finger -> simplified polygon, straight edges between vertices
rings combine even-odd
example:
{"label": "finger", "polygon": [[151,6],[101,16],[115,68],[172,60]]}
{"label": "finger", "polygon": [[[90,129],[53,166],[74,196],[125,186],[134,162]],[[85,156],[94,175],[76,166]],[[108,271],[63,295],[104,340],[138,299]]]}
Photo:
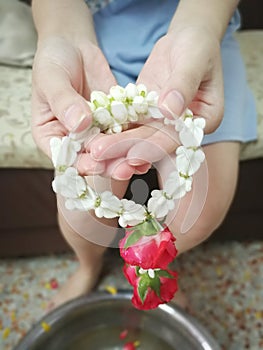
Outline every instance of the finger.
{"label": "finger", "polygon": [[168,111],[169,115],[176,117],[180,116],[188,106],[193,111],[195,115],[203,116],[208,121],[204,132],[208,133],[214,131],[218,126],[222,118],[223,112],[223,87],[221,66],[221,62],[217,61],[209,71],[207,67],[201,63],[197,70],[195,59],[190,55],[185,59],[178,59],[170,77],[169,77],[160,93],[159,104],[160,108]]}
{"label": "finger", "polygon": [[151,164],[163,158],[168,154],[172,152],[179,146],[180,142],[178,136],[173,127],[167,126],[158,130],[153,134],[144,140],[135,144],[129,151],[127,155],[127,160],[130,165],[137,166],[149,163]]}
{"label": "finger", "polygon": [[65,127],[56,119],[51,117],[50,111],[46,113],[44,118],[49,121],[40,123],[40,119],[43,119],[43,114],[42,110],[48,110],[48,106],[44,105],[45,104],[40,104],[38,97],[37,97],[34,89],[32,90],[31,111],[31,130],[33,138],[37,146],[51,159],[50,140],[55,134],[59,137],[64,137],[67,131]]}
{"label": "finger", "polygon": [[83,58],[84,70],[85,78],[88,83],[90,90],[88,94],[89,95],[91,91],[97,90],[105,92],[107,94],[112,86],[117,85],[117,82],[106,59],[101,50],[97,47],[93,45],[92,50],[86,45],[82,47],[83,53]]}
{"label": "finger", "polygon": [[202,83],[197,93],[195,98],[188,107],[193,111],[194,115],[200,116],[206,118],[205,134],[210,133],[216,130],[220,124],[222,120],[224,112],[224,100],[223,81],[223,77],[220,68],[213,70],[211,79],[207,82]]}
{"label": "finger", "polygon": [[124,158],[118,158],[111,160],[107,161],[106,169],[104,173],[103,172],[103,176],[108,177],[110,177],[116,180],[129,180],[135,173],[135,168],[127,163],[127,160]]}
{"label": "finger", "polygon": [[82,176],[95,175],[100,175],[104,173],[105,171],[106,166],[105,162],[98,162],[96,161],[92,158],[91,157],[89,153],[83,153],[81,154],[80,154],[76,163],[76,166],[78,171]]}
{"label": "finger", "polygon": [[157,122],[153,122],[153,123],[141,126],[137,128],[128,130],[118,134],[109,135],[105,135],[101,137],[94,139],[90,145],[90,149],[91,155],[95,160],[103,160],[117,158],[121,157],[125,157],[130,148],[138,142],[152,135],[155,131],[157,127],[160,127],[161,123]]}
{"label": "finger", "polygon": [[[46,101],[47,104],[55,117],[66,127],[68,131],[80,131],[87,127],[91,124],[91,112],[85,99],[77,92],[77,88],[73,87],[71,82],[71,78],[67,72],[61,67],[52,63],[46,64],[45,69],[40,64],[40,67],[34,67],[33,76],[33,82],[37,98],[33,101],[33,110],[39,110],[42,116],[45,112],[41,104],[38,106],[34,104],[40,101]],[[42,118],[38,118],[39,124],[43,123]]]}
{"label": "finger", "polygon": [[135,167],[135,171],[134,173],[139,175],[144,174],[146,174],[150,169],[152,165],[149,163],[145,163],[145,164],[138,166]]}

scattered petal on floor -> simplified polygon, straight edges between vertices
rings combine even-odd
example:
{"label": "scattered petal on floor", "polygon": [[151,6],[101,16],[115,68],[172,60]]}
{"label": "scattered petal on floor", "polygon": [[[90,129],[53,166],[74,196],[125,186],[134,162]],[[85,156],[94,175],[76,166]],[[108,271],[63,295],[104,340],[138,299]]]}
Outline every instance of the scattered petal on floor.
{"label": "scattered petal on floor", "polygon": [[[225,350],[256,350],[263,349],[263,242],[244,243],[236,242],[216,243],[208,242],[177,258],[175,265],[178,272],[181,289],[185,291],[190,300],[192,313],[213,335]],[[65,255],[15,259],[0,260],[0,350],[11,350],[30,328],[36,322],[45,315],[45,307],[47,303],[77,266],[76,258],[70,254]],[[122,274],[122,262],[115,252],[110,258],[110,266],[107,262],[107,273],[100,282],[98,289],[112,293],[117,290],[130,288]],[[42,324],[48,332],[49,324]]]}

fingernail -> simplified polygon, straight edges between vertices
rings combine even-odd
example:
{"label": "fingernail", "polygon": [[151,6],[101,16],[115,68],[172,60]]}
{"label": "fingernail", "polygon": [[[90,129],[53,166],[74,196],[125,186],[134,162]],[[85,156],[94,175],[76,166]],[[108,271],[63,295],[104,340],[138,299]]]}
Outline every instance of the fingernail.
{"label": "fingernail", "polygon": [[180,116],[183,112],[185,108],[185,102],[183,97],[181,93],[176,90],[170,90],[172,91],[168,92],[163,101],[162,106],[165,109],[174,117],[176,117]]}
{"label": "fingernail", "polygon": [[83,129],[85,125],[83,124],[88,124],[88,118],[84,111],[83,110],[79,105],[71,105],[66,111],[64,117],[65,122],[65,126],[71,131],[77,131],[81,125]]}
{"label": "fingernail", "polygon": [[145,164],[147,161],[142,159],[136,158],[127,158],[129,165],[133,166],[137,167],[135,166],[140,166]]}
{"label": "fingernail", "polygon": [[102,174],[105,170],[105,163],[103,162],[98,162],[91,160],[89,160],[89,164],[87,166],[85,170],[85,173],[89,175],[97,175]]}

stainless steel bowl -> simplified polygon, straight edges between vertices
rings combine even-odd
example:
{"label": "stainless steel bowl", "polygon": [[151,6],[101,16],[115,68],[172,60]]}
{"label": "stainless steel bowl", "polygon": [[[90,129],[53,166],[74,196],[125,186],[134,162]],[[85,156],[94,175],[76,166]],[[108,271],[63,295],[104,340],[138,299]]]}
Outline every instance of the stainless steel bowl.
{"label": "stainless steel bowl", "polygon": [[[130,302],[131,292],[119,292],[115,295],[98,293],[76,299],[56,309],[38,322],[22,340],[14,350],[112,350],[121,350],[126,341],[139,341],[137,350],[220,350],[219,346],[209,333],[194,319],[179,308],[170,304],[160,305],[157,309],[148,311],[140,311],[134,308]],[[120,333],[124,330],[128,330],[128,335],[124,340],[120,339]],[[49,331],[43,330],[43,322],[51,326]]]}

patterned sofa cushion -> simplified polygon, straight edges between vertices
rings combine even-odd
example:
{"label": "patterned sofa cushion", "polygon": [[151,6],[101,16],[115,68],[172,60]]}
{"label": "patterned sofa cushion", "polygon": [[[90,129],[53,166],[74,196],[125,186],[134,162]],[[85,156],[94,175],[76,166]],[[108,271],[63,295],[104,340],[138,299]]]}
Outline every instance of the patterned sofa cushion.
{"label": "patterned sofa cushion", "polygon": [[263,157],[263,73],[263,58],[262,60],[263,52],[263,30],[249,30],[237,33],[237,38],[240,44],[240,48],[243,55],[247,70],[247,79],[256,99],[258,116],[258,125],[257,129],[258,133],[258,139],[256,142],[246,143],[242,144],[240,158],[242,160],[257,158]]}
{"label": "patterned sofa cushion", "polygon": [[[30,123],[31,69],[27,68],[20,68],[5,66],[0,66],[0,163],[0,167],[31,168],[41,168],[52,169],[52,165],[50,161],[36,146],[31,136]],[[241,160],[263,157],[263,62],[262,58],[263,48],[263,31],[243,31],[236,34],[240,43],[241,49],[246,63],[249,83],[253,91],[257,101],[258,119],[258,141],[242,145],[240,157]]]}

